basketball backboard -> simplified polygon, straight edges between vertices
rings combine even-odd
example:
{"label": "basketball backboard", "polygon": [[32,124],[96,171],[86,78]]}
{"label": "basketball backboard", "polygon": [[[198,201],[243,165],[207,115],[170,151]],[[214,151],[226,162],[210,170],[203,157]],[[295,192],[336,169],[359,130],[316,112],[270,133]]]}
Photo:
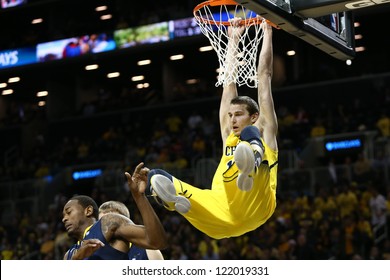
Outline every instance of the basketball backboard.
{"label": "basketball backboard", "polygon": [[[277,25],[285,31],[305,41],[326,53],[340,60],[345,60],[354,58],[355,54],[355,45],[353,19],[352,13],[346,7],[332,7],[332,11],[323,7],[320,10],[321,1],[317,0],[306,0],[303,2],[315,2],[316,7],[315,12],[316,17],[310,17],[311,13],[306,4],[305,8],[306,13],[301,14],[296,10],[294,5],[295,1],[299,2],[299,0],[234,0],[240,4]],[[323,0],[323,2],[342,2],[340,1],[331,1]]]}

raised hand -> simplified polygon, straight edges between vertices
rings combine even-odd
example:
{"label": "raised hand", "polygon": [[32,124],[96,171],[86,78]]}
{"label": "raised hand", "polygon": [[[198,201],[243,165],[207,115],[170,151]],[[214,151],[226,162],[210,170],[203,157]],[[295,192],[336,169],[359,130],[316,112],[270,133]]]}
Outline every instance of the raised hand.
{"label": "raised hand", "polygon": [[144,163],[139,163],[141,164],[138,164],[133,173],[133,175],[131,175],[127,172],[125,172],[125,174],[127,178],[129,189],[132,193],[134,195],[139,195],[144,194],[147,184],[147,176],[150,170],[146,167],[144,167]]}
{"label": "raised hand", "polygon": [[234,18],[230,20],[231,25],[228,28],[228,32],[229,38],[239,39],[240,37],[243,33],[245,29],[244,25],[242,24],[241,23],[242,18]]}
{"label": "raised hand", "polygon": [[261,24],[261,28],[266,32],[272,32],[272,27],[270,23],[265,20],[263,20]]}

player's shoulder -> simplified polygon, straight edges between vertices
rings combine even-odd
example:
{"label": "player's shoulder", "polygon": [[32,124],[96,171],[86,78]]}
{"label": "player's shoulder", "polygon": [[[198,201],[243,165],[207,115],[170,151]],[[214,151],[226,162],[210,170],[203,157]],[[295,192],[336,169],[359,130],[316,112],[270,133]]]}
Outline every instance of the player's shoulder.
{"label": "player's shoulder", "polygon": [[120,226],[118,225],[127,224],[130,222],[130,219],[120,214],[114,213],[109,213],[107,214],[106,214],[100,219],[102,226],[115,225]]}

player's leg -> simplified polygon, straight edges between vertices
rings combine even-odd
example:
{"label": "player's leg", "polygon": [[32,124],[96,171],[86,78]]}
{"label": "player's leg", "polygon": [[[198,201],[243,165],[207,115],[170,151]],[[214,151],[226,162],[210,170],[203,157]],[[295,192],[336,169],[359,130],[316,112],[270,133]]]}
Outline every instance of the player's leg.
{"label": "player's leg", "polygon": [[221,238],[235,236],[238,229],[236,225],[240,218],[233,219],[230,212],[229,203],[227,200],[227,196],[223,189],[214,190],[198,188],[180,180],[163,170],[159,169],[154,169],[149,172],[149,185],[147,189],[153,192],[161,201],[164,206],[169,210],[178,212],[184,216],[195,228],[214,238]]}
{"label": "player's leg", "polygon": [[240,135],[241,142],[237,146],[234,155],[235,162],[240,172],[240,173],[237,179],[237,185],[240,189],[244,191],[248,191],[252,189],[253,183],[253,179],[252,177],[254,169],[258,167],[261,163],[264,152],[264,147],[261,141],[260,137],[260,133],[258,128],[254,126],[246,126],[242,131]]}
{"label": "player's leg", "polygon": [[184,193],[177,192],[174,185],[173,180],[173,176],[167,172],[163,170],[159,169],[152,169],[148,175],[148,189],[152,195],[156,195],[162,202],[165,208],[171,211],[175,210],[180,213],[183,214],[187,213],[190,209],[191,205],[190,201],[186,198]]}

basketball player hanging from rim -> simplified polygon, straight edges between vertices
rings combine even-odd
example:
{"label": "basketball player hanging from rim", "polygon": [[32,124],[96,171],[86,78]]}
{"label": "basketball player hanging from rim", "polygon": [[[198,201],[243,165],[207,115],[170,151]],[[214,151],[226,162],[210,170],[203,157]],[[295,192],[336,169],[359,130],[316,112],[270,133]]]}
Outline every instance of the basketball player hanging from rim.
{"label": "basketball player hanging from rim", "polygon": [[[168,210],[179,212],[195,227],[209,236],[216,239],[238,236],[242,235],[257,228],[266,222],[273,215],[276,205],[276,197],[278,150],[276,138],[278,127],[271,89],[273,67],[272,27],[264,21],[260,25],[264,32],[257,70],[258,78],[258,102],[260,106],[252,99],[246,96],[238,96],[236,84],[232,82],[224,84],[219,113],[221,133],[223,141],[223,154],[213,179],[211,189],[200,189],[180,180],[160,169],[151,170],[148,177],[150,189],[161,201]],[[237,50],[233,47],[242,34],[244,27],[240,26],[240,19],[233,19],[228,29],[229,37],[228,52],[233,52],[230,60],[235,60]],[[233,61],[226,61],[227,71],[236,71]]]}

